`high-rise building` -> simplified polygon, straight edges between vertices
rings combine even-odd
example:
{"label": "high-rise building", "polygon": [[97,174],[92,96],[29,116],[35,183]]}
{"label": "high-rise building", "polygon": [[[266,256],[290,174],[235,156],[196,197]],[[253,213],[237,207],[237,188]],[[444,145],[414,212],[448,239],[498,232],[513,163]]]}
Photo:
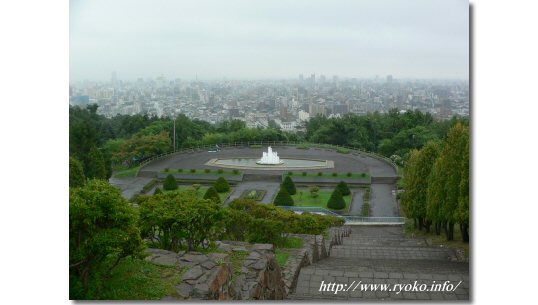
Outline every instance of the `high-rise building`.
{"label": "high-rise building", "polygon": [[112,87],[116,87],[118,83],[117,82],[117,75],[116,71],[113,71],[111,74],[111,85]]}
{"label": "high-rise building", "polygon": [[387,83],[392,83],[393,79],[393,76],[391,75],[387,75]]}

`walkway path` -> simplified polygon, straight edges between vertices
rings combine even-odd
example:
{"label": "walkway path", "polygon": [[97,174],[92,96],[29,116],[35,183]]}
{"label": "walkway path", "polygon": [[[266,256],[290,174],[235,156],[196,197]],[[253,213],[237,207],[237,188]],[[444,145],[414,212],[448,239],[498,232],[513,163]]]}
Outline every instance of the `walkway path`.
{"label": "walkway path", "polygon": [[280,184],[275,182],[244,182],[237,184],[228,198],[225,203],[226,206],[235,199],[239,198],[245,190],[265,190],[266,194],[260,203],[272,203],[274,198],[280,187]]}
{"label": "walkway path", "polygon": [[[349,237],[344,238],[342,245],[334,246],[331,250],[330,257],[314,264],[301,269],[296,290],[287,298],[298,300],[306,300],[323,299],[327,300],[390,299],[402,299],[413,300],[417,299],[440,300],[469,300],[469,264],[455,261],[457,256],[454,249],[428,246],[424,239],[409,238],[402,236],[403,228],[399,226],[352,226],[352,231]],[[404,291],[396,293],[394,284],[412,284],[407,287],[412,287],[417,280],[417,285],[425,284],[429,289],[434,281],[442,284],[446,282],[458,287],[452,292]],[[347,291],[342,291],[336,294],[332,291],[320,291],[322,280],[325,284],[330,283],[346,284],[345,288],[352,287]],[[361,291],[359,284],[388,284],[387,288],[393,291]]]}

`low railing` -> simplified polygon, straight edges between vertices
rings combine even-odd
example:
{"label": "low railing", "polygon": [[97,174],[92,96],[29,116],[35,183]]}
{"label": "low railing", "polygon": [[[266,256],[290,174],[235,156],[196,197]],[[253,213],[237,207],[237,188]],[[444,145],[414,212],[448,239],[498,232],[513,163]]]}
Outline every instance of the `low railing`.
{"label": "low railing", "polygon": [[280,206],[281,208],[292,211],[297,212],[301,212],[318,213],[338,217],[344,219],[346,224],[378,224],[387,224],[398,225],[405,224],[405,217],[374,217],[352,216],[341,215],[329,210],[324,208],[316,207],[307,207],[285,206]]}
{"label": "low railing", "polygon": [[248,147],[253,145],[270,146],[296,146],[305,145],[314,148],[321,148],[336,149],[341,148],[348,149],[352,152],[356,152],[387,162],[393,167],[397,174],[399,174],[399,167],[389,158],[351,146],[304,142],[288,141],[249,141],[247,142],[234,142],[215,144],[206,144],[183,148],[178,149],[174,151],[165,153],[151,157],[139,163],[138,165],[141,169],[150,162],[172,155],[199,151],[200,150],[209,150],[217,148]]}

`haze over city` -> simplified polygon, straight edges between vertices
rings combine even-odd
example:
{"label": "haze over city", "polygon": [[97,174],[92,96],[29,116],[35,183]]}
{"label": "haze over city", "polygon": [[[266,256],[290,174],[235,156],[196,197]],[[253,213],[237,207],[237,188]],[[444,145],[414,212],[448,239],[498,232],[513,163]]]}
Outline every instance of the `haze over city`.
{"label": "haze over city", "polygon": [[139,78],[153,78],[163,75],[172,79],[179,78],[187,80],[238,79],[293,79],[300,74],[337,75],[341,78],[370,78],[393,75],[397,78],[436,79],[469,79],[469,5],[467,1],[394,0],[356,1],[126,1],[97,1],[70,1],[70,83],[86,80],[95,81],[109,81],[112,71],[116,71],[122,80],[135,80]]}

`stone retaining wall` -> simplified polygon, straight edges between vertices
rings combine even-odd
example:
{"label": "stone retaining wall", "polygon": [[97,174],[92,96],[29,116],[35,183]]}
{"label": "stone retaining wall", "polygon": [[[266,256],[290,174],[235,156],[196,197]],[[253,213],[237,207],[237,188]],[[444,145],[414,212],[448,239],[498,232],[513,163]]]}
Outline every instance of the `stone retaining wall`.
{"label": "stone retaining wall", "polygon": [[[329,229],[329,239],[321,235],[294,234],[289,235],[303,239],[303,247],[299,249],[293,249],[284,269],[281,269],[276,259],[274,246],[270,244],[251,244],[243,242],[217,242],[219,252],[215,253],[203,254],[199,252],[175,252],[151,248],[146,250],[147,254],[146,260],[161,265],[177,267],[178,272],[185,272],[182,276],[181,282],[175,287],[175,293],[164,298],[169,300],[180,299],[197,300],[281,300],[294,291],[301,268],[314,263],[329,256],[332,246],[341,244],[342,238],[349,235],[350,229],[346,227],[339,227]],[[234,270],[232,270],[230,258],[234,251],[246,251],[249,255],[244,259],[240,272],[234,275]]]}

